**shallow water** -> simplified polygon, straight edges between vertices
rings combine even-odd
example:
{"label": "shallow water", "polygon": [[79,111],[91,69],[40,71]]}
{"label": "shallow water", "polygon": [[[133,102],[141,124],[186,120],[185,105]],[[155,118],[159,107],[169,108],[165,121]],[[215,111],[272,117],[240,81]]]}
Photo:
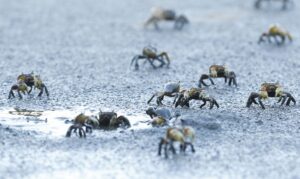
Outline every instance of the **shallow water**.
{"label": "shallow water", "polygon": [[[19,110],[13,109],[0,109],[0,123],[4,125],[10,126],[12,128],[28,131],[33,131],[41,135],[51,137],[65,137],[66,132],[70,125],[72,125],[72,121],[76,116],[76,115],[80,114],[80,109],[68,110],[39,111],[22,109],[24,110],[21,113]],[[136,130],[141,129],[149,128],[150,126],[147,121],[151,119],[145,115],[140,115],[134,114],[129,117],[132,126],[130,129]],[[115,111],[120,115],[125,115],[121,111],[119,112]],[[92,112],[87,112],[86,115],[92,115]],[[100,131],[98,130],[94,130],[94,134]]]}

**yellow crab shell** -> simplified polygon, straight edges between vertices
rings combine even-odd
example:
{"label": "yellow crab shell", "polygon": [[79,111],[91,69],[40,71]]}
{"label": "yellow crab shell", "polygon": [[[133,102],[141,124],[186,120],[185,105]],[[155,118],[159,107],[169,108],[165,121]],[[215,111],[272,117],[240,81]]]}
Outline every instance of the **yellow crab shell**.
{"label": "yellow crab shell", "polygon": [[184,136],[183,134],[179,129],[175,128],[169,128],[167,131],[167,138],[172,140],[177,141],[183,144],[184,142]]}
{"label": "yellow crab shell", "polygon": [[218,73],[218,71],[223,70],[224,70],[225,75],[228,75],[229,71],[227,66],[226,65],[220,66],[222,65],[212,65],[209,69],[210,75],[213,77],[217,77]]}
{"label": "yellow crab shell", "polygon": [[82,124],[86,123],[89,118],[89,116],[87,116],[81,113],[81,115],[80,113],[77,117],[76,115],[75,122],[76,123]]}
{"label": "yellow crab shell", "polygon": [[156,116],[158,117],[154,117],[151,123],[153,126],[162,126],[166,124],[166,119],[161,116]]}

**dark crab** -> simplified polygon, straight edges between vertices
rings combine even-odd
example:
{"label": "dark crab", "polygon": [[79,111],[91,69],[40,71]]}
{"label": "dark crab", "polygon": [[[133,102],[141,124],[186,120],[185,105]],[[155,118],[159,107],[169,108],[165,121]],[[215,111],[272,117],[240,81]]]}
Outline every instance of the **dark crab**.
{"label": "dark crab", "polygon": [[[159,68],[161,68],[165,66],[166,64],[166,67],[169,67],[170,63],[170,60],[168,54],[165,52],[158,53],[156,48],[149,46],[146,47],[145,46],[142,52],[142,55],[138,55],[134,56],[134,57],[131,62],[131,66],[134,64],[136,70],[140,69],[139,68],[139,63],[137,61],[146,59],[151,65],[154,69]],[[161,64],[157,66],[155,64],[155,60]]]}
{"label": "dark crab", "polygon": [[149,104],[156,95],[157,98],[156,100],[157,104],[158,105],[163,105],[162,100],[163,100],[165,96],[171,97],[175,97],[178,92],[179,92],[180,88],[180,83],[167,83],[164,87],[164,88],[163,92],[158,92],[154,93],[150,99],[149,99],[147,103]]}
{"label": "dark crab", "polygon": [[[35,75],[32,73],[28,74],[22,74],[17,77],[17,79],[18,83],[12,86],[10,91],[9,94],[9,99],[15,96],[13,92],[14,91],[18,91],[19,98],[22,99],[22,94],[21,96],[20,90],[24,95],[25,93],[25,91],[29,94],[31,93],[33,87],[39,89],[40,91],[38,95],[38,97],[41,97],[45,89],[45,91],[47,96],[49,97],[49,93],[47,88],[41,79],[39,75]],[[28,90],[27,90],[28,88],[27,87],[31,88]],[[26,85],[26,89],[25,90],[25,85]]]}
{"label": "dark crab", "polygon": [[202,74],[199,80],[199,86],[201,89],[202,85],[207,86],[208,86],[204,81],[204,80],[209,79],[212,85],[214,85],[212,78],[224,78],[226,84],[228,80],[228,84],[230,87],[233,82],[233,85],[237,86],[236,77],[235,73],[233,71],[229,71],[225,65],[213,65],[209,67],[209,74]]}
{"label": "dark crab", "polygon": [[255,99],[257,98],[259,103],[263,110],[265,107],[263,103],[262,104],[262,99],[266,99],[270,97],[279,97],[278,104],[280,101],[282,106],[286,101],[286,105],[289,106],[291,101],[295,104],[296,104],[296,100],[294,98],[290,93],[283,91],[282,87],[278,84],[280,83],[263,83],[261,86],[260,91],[259,93],[253,92],[250,95],[247,102],[246,107],[250,107],[252,103],[258,104],[256,100]]}
{"label": "dark crab", "polygon": [[176,108],[179,104],[181,107],[185,106],[189,107],[189,101],[194,100],[198,100],[203,101],[203,104],[199,107],[201,108],[205,106],[208,101],[210,105],[210,109],[211,109],[215,106],[214,105],[218,108],[219,108],[219,105],[215,99],[207,94],[204,89],[200,88],[192,88],[188,90],[182,90],[175,98],[174,102]]}
{"label": "dark crab", "polygon": [[158,22],[163,21],[174,21],[174,29],[179,30],[181,30],[185,25],[189,23],[188,19],[183,15],[176,15],[175,11],[167,9],[163,9],[158,7],[157,8],[153,8],[152,16],[148,19],[144,26],[146,27],[152,24],[153,24],[156,30],[159,30]]}

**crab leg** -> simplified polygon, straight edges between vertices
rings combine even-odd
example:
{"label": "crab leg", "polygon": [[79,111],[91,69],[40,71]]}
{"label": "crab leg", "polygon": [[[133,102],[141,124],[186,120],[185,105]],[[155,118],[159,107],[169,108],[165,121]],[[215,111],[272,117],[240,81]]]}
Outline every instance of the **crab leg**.
{"label": "crab leg", "polygon": [[44,91],[44,89],[43,85],[40,89],[40,94],[39,92],[38,97],[41,97]]}
{"label": "crab leg", "polygon": [[168,142],[166,142],[164,148],[165,158],[168,158],[168,151],[167,146],[168,148]]}
{"label": "crab leg", "polygon": [[159,21],[159,18],[155,17],[152,17],[148,19],[144,25],[144,27],[146,27],[150,25],[151,24],[153,24],[156,30],[160,30],[159,29],[157,22]]}
{"label": "crab leg", "polygon": [[[185,146],[186,146],[190,146],[191,148],[191,150],[194,154],[195,152],[195,150],[193,144],[190,142],[185,142]],[[186,148],[186,147],[183,149],[185,150]]]}
{"label": "crab leg", "polygon": [[47,96],[49,97],[49,92],[46,86],[43,84],[43,86],[45,90]]}
{"label": "crab leg", "polygon": [[199,107],[201,108],[205,106],[206,104],[206,100],[203,100],[203,104]]}
{"label": "crab leg", "polygon": [[160,157],[161,154],[161,150],[164,143],[165,145],[165,139],[163,138],[161,138],[161,140],[159,144],[158,150],[158,154]]}
{"label": "crab leg", "polygon": [[8,99],[12,98],[11,97],[15,98],[15,96],[12,89],[11,89],[9,93]]}
{"label": "crab leg", "polygon": [[173,141],[171,139],[170,144],[170,149],[174,155],[175,153],[176,155],[176,151],[173,144]]}
{"label": "crab leg", "polygon": [[167,61],[167,66],[168,68],[170,64],[170,60],[168,54],[165,52],[163,52],[157,56],[161,57],[165,57],[165,58]]}
{"label": "crab leg", "polygon": [[180,17],[179,15],[175,21],[174,28],[178,30],[181,30],[184,26],[184,25],[188,23],[188,21],[186,17],[182,15],[180,15]]}
{"label": "crab leg", "polygon": [[93,129],[92,125],[86,124],[83,125],[86,127],[86,133],[90,132],[91,134],[92,132],[92,127]]}
{"label": "crab leg", "polygon": [[156,94],[153,94],[149,100],[147,101],[147,105],[148,104],[152,101],[155,96],[158,96],[158,93],[154,93]]}
{"label": "crab leg", "polygon": [[75,125],[71,125],[73,126],[70,126],[66,134],[66,137],[70,137],[72,132],[72,131],[76,129]]}
{"label": "crab leg", "polygon": [[214,98],[213,102],[217,107],[218,109],[219,107],[219,105],[215,99]]}
{"label": "crab leg", "polygon": [[154,64],[152,59],[148,58],[147,59],[153,68],[156,69],[157,68]]}
{"label": "crab leg", "polygon": [[22,99],[22,96],[19,90],[17,90],[19,98]]}
{"label": "crab leg", "polygon": [[203,86],[208,86],[204,81],[205,79],[209,79],[212,85],[214,85],[214,83],[210,76],[206,74],[202,74],[204,75],[201,75],[199,82],[199,86],[201,89],[201,84],[205,85]]}
{"label": "crab leg", "polygon": [[296,100],[294,98],[290,93],[284,92],[284,95],[285,93],[288,98],[288,100],[286,104],[288,106],[289,106],[291,101],[295,104],[294,105],[296,104]]}
{"label": "crab leg", "polygon": [[259,98],[259,103],[264,110],[264,106],[261,101],[260,96],[258,93],[252,92],[249,97],[247,101],[246,107],[248,107],[248,109],[251,105],[253,103],[257,104],[257,101],[256,103],[255,98]]}
{"label": "crab leg", "polygon": [[32,86],[28,86],[30,87],[30,91],[29,89],[28,94],[30,94],[32,90],[33,87]]}

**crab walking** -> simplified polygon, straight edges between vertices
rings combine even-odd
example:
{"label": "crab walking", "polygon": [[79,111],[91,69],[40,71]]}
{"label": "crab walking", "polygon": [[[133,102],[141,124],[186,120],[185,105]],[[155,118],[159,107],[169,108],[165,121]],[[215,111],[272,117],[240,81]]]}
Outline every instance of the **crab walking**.
{"label": "crab walking", "polygon": [[288,8],[289,4],[290,6],[293,5],[293,1],[291,0],[256,0],[254,5],[256,9],[260,9],[262,5],[262,3],[266,2],[266,3],[270,4],[270,2],[277,2],[275,1],[279,2],[282,2],[282,10],[286,10]]}
{"label": "crab walking", "polygon": [[[168,54],[165,52],[157,53],[157,49],[153,47],[149,46],[148,47],[144,47],[143,52],[142,50],[142,55],[138,55],[134,56],[134,57],[131,62],[131,66],[134,65],[136,70],[140,69],[139,68],[139,64],[138,61],[146,59],[146,61],[148,61],[154,69],[159,68],[161,68],[165,66],[165,64],[168,68],[170,64],[170,60]],[[159,62],[161,64],[158,66],[155,65],[155,61]]]}
{"label": "crab walking", "polygon": [[[49,93],[47,88],[41,79],[39,75],[35,75],[32,73],[30,74],[22,74],[17,77],[17,84],[13,85],[9,93],[8,99],[15,97],[14,92],[12,91],[17,91],[20,99],[22,99],[21,91],[25,96],[26,93],[29,94],[31,93],[33,87],[40,90],[40,92],[37,97],[41,97],[45,89],[45,91],[47,96],[49,97]],[[30,87],[29,91],[28,88],[28,87]]]}
{"label": "crab walking", "polygon": [[180,90],[180,83],[168,83],[164,86],[164,90],[161,92],[154,93],[150,99],[149,99],[147,103],[149,104],[155,96],[156,97],[157,97],[156,101],[157,105],[163,105],[162,100],[163,100],[165,96],[171,97],[175,97],[176,95]]}
{"label": "crab walking", "polygon": [[253,104],[251,103],[258,104],[256,100],[255,99],[257,98],[259,103],[263,110],[265,107],[263,103],[262,104],[262,99],[266,99],[270,97],[279,97],[278,103],[282,102],[281,103],[282,106],[286,101],[286,105],[289,106],[291,101],[295,104],[296,104],[296,101],[293,96],[289,93],[282,90],[281,86],[277,83],[263,83],[261,86],[260,91],[259,93],[253,92],[250,95],[247,101],[246,107],[249,107]]}
{"label": "crab walking", "polygon": [[[70,126],[66,134],[66,137],[71,137],[73,130],[76,134],[77,130],[79,130],[79,137],[86,137],[86,132],[92,132],[92,128],[106,129],[109,130],[117,129],[119,127],[127,128],[131,126],[129,121],[126,117],[122,116],[117,116],[117,113],[113,112],[101,112],[100,110],[99,116],[87,116],[83,114],[79,114],[74,120],[74,124]],[[83,128],[84,126],[86,129],[85,131]]]}
{"label": "crab walking", "polygon": [[198,100],[203,101],[203,104],[199,107],[201,108],[205,106],[208,101],[210,106],[209,108],[212,109],[215,105],[218,109],[219,107],[219,105],[215,99],[207,94],[204,89],[198,88],[192,88],[188,90],[184,90],[180,91],[181,92],[177,94],[174,101],[175,107],[179,106],[183,107],[185,106],[189,107],[189,101],[194,100]]}
{"label": "crab walking", "polygon": [[293,39],[290,33],[282,29],[277,25],[272,25],[267,32],[262,33],[262,35],[260,37],[258,42],[259,44],[263,42],[273,43],[274,40],[277,45],[281,45],[285,43],[286,39],[287,38],[291,43]]}
{"label": "crab walking", "polygon": [[208,86],[204,81],[204,80],[209,79],[212,85],[214,85],[212,78],[224,78],[226,84],[228,80],[228,84],[230,87],[233,82],[233,85],[237,86],[236,76],[234,72],[233,71],[229,71],[227,67],[224,65],[213,65],[209,67],[209,74],[202,74],[199,80],[199,86],[201,89],[202,85],[207,86]]}
{"label": "crab walking", "polygon": [[188,19],[183,15],[176,15],[175,11],[167,9],[163,9],[158,7],[156,7],[152,9],[152,14],[150,18],[148,19],[144,25],[144,27],[148,27],[149,25],[153,24],[156,30],[159,30],[158,22],[163,21],[174,21],[174,29],[179,30],[181,30],[185,25],[189,23]]}
{"label": "crab walking", "polygon": [[180,144],[180,152],[185,152],[188,145],[189,146],[190,146],[192,152],[194,153],[195,151],[193,144],[195,137],[195,132],[193,128],[188,126],[184,126],[186,127],[178,128],[168,128],[166,133],[166,137],[165,138],[161,138],[161,140],[159,143],[158,150],[158,154],[160,157],[162,148],[164,149],[164,153],[166,158],[168,158],[168,151],[171,150],[173,154],[176,154],[176,152],[175,148],[173,144],[176,142],[179,142]]}

